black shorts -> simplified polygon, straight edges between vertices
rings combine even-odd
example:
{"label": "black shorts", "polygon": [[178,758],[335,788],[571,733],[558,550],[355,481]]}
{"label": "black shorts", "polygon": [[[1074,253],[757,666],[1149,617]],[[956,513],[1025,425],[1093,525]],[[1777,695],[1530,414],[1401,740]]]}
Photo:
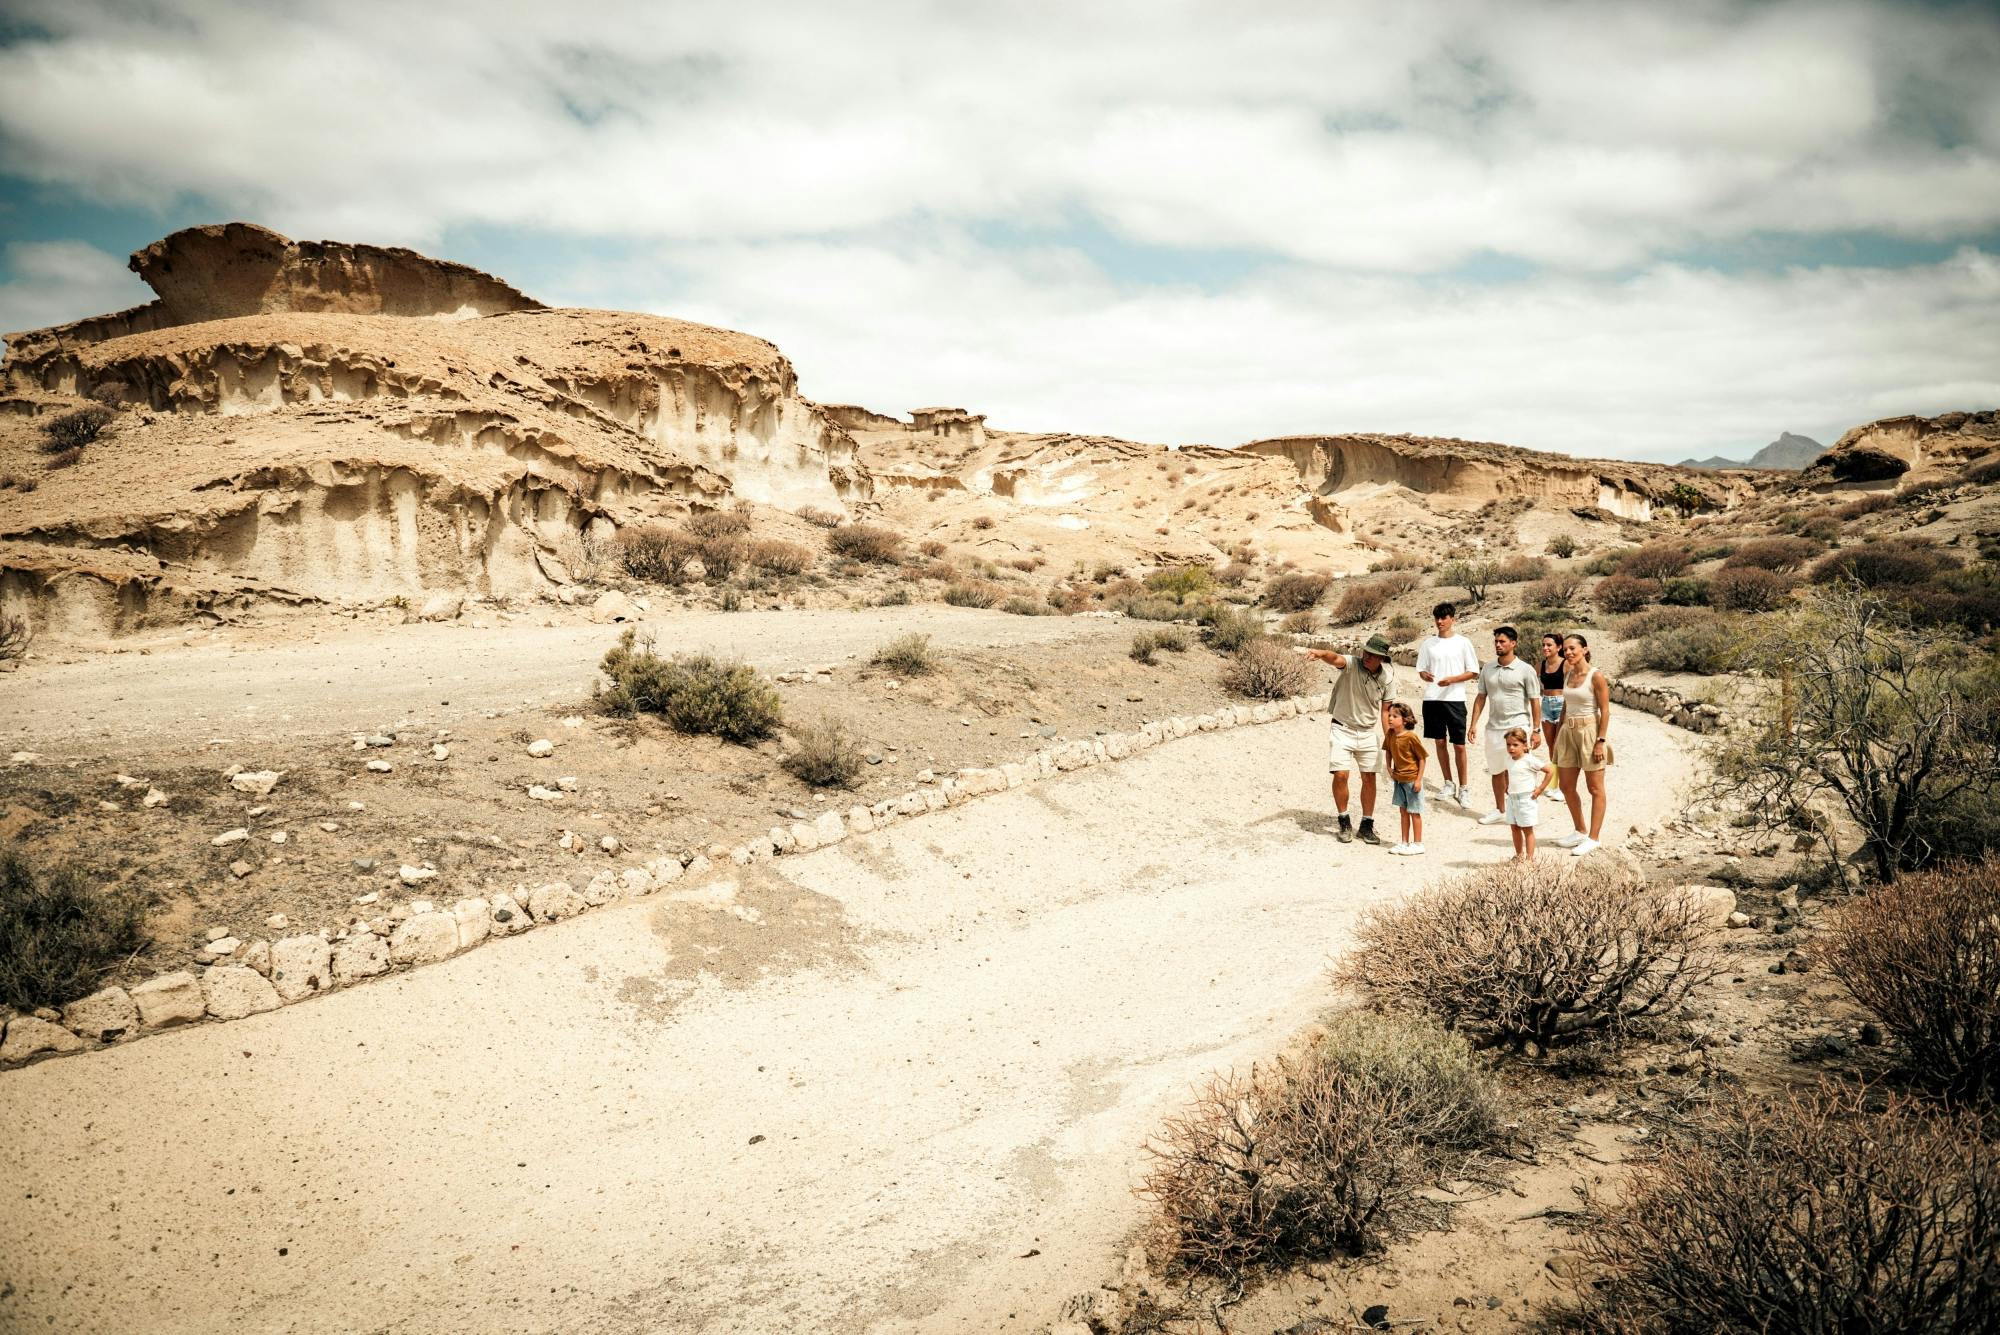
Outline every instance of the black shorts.
{"label": "black shorts", "polygon": [[1467,719],[1467,705],[1462,702],[1438,701],[1423,701],[1422,706],[1422,737],[1431,740],[1446,740],[1455,745],[1463,745],[1466,739]]}

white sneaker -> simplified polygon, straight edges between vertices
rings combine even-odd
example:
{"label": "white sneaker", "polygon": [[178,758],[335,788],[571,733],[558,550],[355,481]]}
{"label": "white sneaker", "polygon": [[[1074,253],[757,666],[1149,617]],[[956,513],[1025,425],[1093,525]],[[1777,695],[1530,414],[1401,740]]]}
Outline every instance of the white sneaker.
{"label": "white sneaker", "polygon": [[1582,857],[1595,850],[1601,846],[1599,842],[1585,836],[1571,848],[1571,856]]}
{"label": "white sneaker", "polygon": [[1455,795],[1454,785],[1449,781],[1440,781],[1437,788],[1438,801],[1454,801]]}
{"label": "white sneaker", "polygon": [[1402,855],[1406,853],[1408,849],[1408,844],[1400,842],[1388,848],[1387,852],[1392,855]]}
{"label": "white sneaker", "polygon": [[1552,839],[1548,841],[1552,846],[1567,849],[1573,849],[1588,838],[1581,832],[1573,832],[1566,835]]}
{"label": "white sneaker", "polygon": [[1504,812],[1497,810],[1493,810],[1480,817],[1477,823],[1482,826],[1489,826],[1498,825],[1506,822],[1507,818]]}
{"label": "white sneaker", "polygon": [[1423,855],[1426,851],[1424,846],[1421,842],[1404,845],[1401,851],[1407,856],[1418,856]]}

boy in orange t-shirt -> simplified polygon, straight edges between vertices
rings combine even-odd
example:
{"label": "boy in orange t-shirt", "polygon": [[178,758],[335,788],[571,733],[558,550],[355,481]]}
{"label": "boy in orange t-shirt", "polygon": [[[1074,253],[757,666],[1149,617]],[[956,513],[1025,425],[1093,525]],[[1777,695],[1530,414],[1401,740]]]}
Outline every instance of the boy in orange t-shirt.
{"label": "boy in orange t-shirt", "polygon": [[1397,702],[1386,702],[1383,706],[1383,719],[1386,737],[1385,756],[1393,786],[1392,805],[1400,811],[1401,842],[1388,850],[1391,854],[1409,856],[1422,855],[1425,851],[1422,839],[1422,817],[1424,802],[1422,782],[1427,756],[1423,743],[1414,731],[1417,721],[1414,711],[1407,705]]}

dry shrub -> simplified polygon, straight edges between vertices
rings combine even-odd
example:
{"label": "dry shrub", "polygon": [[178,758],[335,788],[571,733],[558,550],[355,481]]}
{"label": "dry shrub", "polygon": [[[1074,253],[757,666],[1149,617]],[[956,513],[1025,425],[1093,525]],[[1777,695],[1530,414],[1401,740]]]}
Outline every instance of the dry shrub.
{"label": "dry shrub", "polygon": [[1332,577],[1324,573],[1299,573],[1281,576],[1269,582],[1262,591],[1261,602],[1275,610],[1283,612],[1295,612],[1307,610],[1318,605],[1332,583]]}
{"label": "dry shrub", "polygon": [[1231,588],[1238,588],[1245,584],[1254,572],[1250,564],[1240,559],[1231,561],[1215,572],[1215,579],[1221,584]]}
{"label": "dry shrub", "polygon": [[918,552],[925,557],[934,560],[944,557],[948,549],[945,543],[937,540],[926,540],[919,544]]}
{"label": "dry shrub", "polygon": [[1089,605],[1091,595],[1082,588],[1073,585],[1061,584],[1052,586],[1045,595],[1047,603],[1053,610],[1062,615],[1074,615],[1082,611]]}
{"label": "dry shrub", "polygon": [[1587,1034],[1619,1035],[1633,1020],[1668,1012],[1714,972],[1701,907],[1685,896],[1648,889],[1624,872],[1508,863],[1429,886],[1402,903],[1369,911],[1358,930],[1359,947],[1338,966],[1335,977],[1396,1008],[1432,1014],[1480,1047],[1542,1048]]}
{"label": "dry shrub", "polygon": [[1782,536],[1752,540],[1736,548],[1723,563],[1724,569],[1751,568],[1781,572],[1792,572],[1826,551],[1825,544],[1809,538]]}
{"label": "dry shrub", "polygon": [[1834,509],[1833,518],[1842,521],[1852,521],[1893,507],[1897,501],[1894,492],[1878,492],[1863,495]]}
{"label": "dry shrub", "polygon": [[1445,1154],[1474,1149],[1490,1140],[1500,1118],[1491,1085],[1463,1041],[1427,1023],[1350,1011],[1331,1018],[1323,1034],[1299,1057],[1212,1079],[1146,1149],[1154,1161],[1139,1194],[1153,1203],[1151,1247],[1170,1273],[1236,1278],[1249,1268],[1368,1251],[1403,1230],[1410,1191]]}
{"label": "dry shrub", "polygon": [[2000,1326],[2000,1151],[1973,1119],[1891,1096],[1874,1112],[1861,1107],[1867,1093],[1826,1086],[1762,1098],[1734,1095],[1688,1142],[1673,1145],[1623,1185],[1616,1203],[1591,1199],[1579,1250],[1594,1270],[1572,1308],[1556,1313],[1555,1329],[1616,1335],[1663,1332],[1758,1332],[1762,1335],[1888,1335],[1892,1332],[1991,1332]]}
{"label": "dry shrub", "polygon": [[1200,618],[1203,628],[1202,634],[1206,645],[1220,653],[1232,654],[1261,639],[1265,635],[1261,619],[1222,605],[1211,605],[1202,609]]}
{"label": "dry shrub", "polygon": [[1331,614],[1333,625],[1352,625],[1372,618],[1380,612],[1392,596],[1390,586],[1381,579],[1344,581],[1342,592]]}
{"label": "dry shrub", "polygon": [[1543,578],[1548,572],[1547,562],[1538,557],[1523,555],[1513,555],[1499,562],[1493,577],[1493,583],[1526,583]]}
{"label": "dry shrub", "polygon": [[1134,637],[1129,653],[1134,660],[1147,664],[1153,663],[1156,650],[1178,653],[1185,652],[1190,646],[1190,637],[1186,631],[1178,627],[1162,627],[1142,632]]}
{"label": "dry shrub", "polygon": [[999,610],[1008,614],[1023,616],[1040,616],[1055,615],[1054,610],[1043,601],[1019,595],[1005,598],[999,605]]}
{"label": "dry shrub", "polygon": [[993,607],[1000,599],[1004,591],[992,583],[974,580],[961,580],[948,585],[942,595],[945,602],[953,606],[984,609]]}
{"label": "dry shrub", "polygon": [[24,617],[0,613],[0,661],[12,661],[24,658],[34,638],[34,629],[32,623]]}
{"label": "dry shrub", "polygon": [[1685,623],[1648,633],[1636,641],[1626,659],[1627,668],[1662,672],[1714,675],[1736,672],[1748,664],[1752,641],[1742,620],[1703,609],[1686,609],[1693,615]]}
{"label": "dry shrub", "polygon": [[1592,600],[1600,610],[1616,614],[1634,611],[1659,597],[1663,587],[1658,580],[1638,578],[1623,574],[1613,574],[1598,580],[1592,592]]}
{"label": "dry shrub", "polygon": [[2000,1099],[2000,862],[1989,856],[1986,860],[1907,875],[1847,902],[1834,914],[1817,947],[1826,964],[1899,1040],[1911,1069],[1952,1096]]}
{"label": "dry shrub", "polygon": [[683,531],[698,540],[735,537],[748,533],[750,522],[748,516],[738,511],[698,511],[690,515],[682,524]]}
{"label": "dry shrub", "polygon": [[813,787],[845,787],[850,785],[865,763],[862,752],[843,724],[834,719],[821,719],[796,730],[791,737],[792,746],[781,759],[781,765],[796,778]]}
{"label": "dry shrub", "polygon": [[641,712],[656,713],[679,732],[717,736],[742,745],[769,736],[782,722],[782,703],[774,687],[744,663],[719,661],[706,655],[679,655],[664,660],[655,653],[652,638],[639,640],[629,626],[603,660],[602,669],[612,684],[597,696],[606,712],[628,715]]}
{"label": "dry shrub", "polygon": [[794,512],[797,518],[817,527],[828,529],[836,528],[845,521],[840,513],[817,507],[805,506]]}
{"label": "dry shrub", "polygon": [[739,538],[727,535],[710,535],[698,539],[697,553],[706,581],[712,584],[724,582],[732,576],[743,561],[746,547]]}
{"label": "dry shrub", "polygon": [[1415,554],[1406,552],[1395,552],[1371,562],[1369,569],[1370,573],[1396,572],[1405,571],[1421,574],[1427,567],[1423,558]]}
{"label": "dry shrub", "polygon": [[873,664],[885,667],[905,677],[925,676],[937,669],[937,659],[930,646],[930,636],[920,633],[909,633],[889,642],[878,649],[870,659]]}
{"label": "dry shrub", "polygon": [[49,471],[63,470],[74,467],[81,462],[84,452],[81,446],[55,451],[47,456],[46,466]]}
{"label": "dry shrub", "polygon": [[1816,584],[1853,582],[1871,588],[1889,585],[1920,585],[1947,571],[1957,569],[1962,562],[1954,554],[1940,550],[1926,539],[1905,538],[1858,544],[1832,552],[1813,565],[1809,578]]}
{"label": "dry shrub", "polygon": [[813,550],[803,545],[775,540],[764,540],[750,543],[743,551],[751,566],[766,573],[784,576],[798,575],[811,568],[816,557]]}
{"label": "dry shrub", "polygon": [[57,415],[40,427],[43,452],[54,455],[78,451],[99,439],[104,429],[114,420],[115,414],[104,406],[94,404]]}
{"label": "dry shrub", "polygon": [[1222,685],[1231,692],[1255,699],[1272,700],[1287,698],[1301,694],[1312,684],[1312,674],[1307,660],[1298,654],[1265,638],[1260,638],[1244,646],[1225,667],[1221,679]]}
{"label": "dry shrub", "polygon": [[1619,567],[1620,573],[1640,579],[1662,580],[1683,573],[1691,563],[1690,554],[1682,548],[1669,543],[1648,543],[1624,555]]}
{"label": "dry shrub", "polygon": [[1406,615],[1399,613],[1390,618],[1385,628],[1385,635],[1393,645],[1404,645],[1419,638],[1425,632],[1414,620]]}
{"label": "dry shrub", "polygon": [[1007,564],[1017,571],[1024,573],[1033,573],[1046,563],[1044,558],[1036,556],[1022,556],[1011,559]]}
{"label": "dry shrub", "polygon": [[888,564],[897,561],[901,557],[902,537],[892,530],[881,526],[857,523],[838,526],[828,534],[828,547],[838,555],[860,561]]}
{"label": "dry shrub", "polygon": [[635,578],[661,584],[678,585],[687,581],[687,567],[696,554],[697,544],[693,538],[658,523],[631,527],[621,531],[617,540],[619,557],[625,571]]}
{"label": "dry shrub", "polygon": [[1546,548],[1548,554],[1561,559],[1567,559],[1573,557],[1580,547],[1573,535],[1562,533],[1551,537]]}
{"label": "dry shrub", "polygon": [[1312,634],[1319,629],[1319,615],[1314,610],[1289,614],[1279,622],[1279,630],[1288,634]]}
{"label": "dry shrub", "polygon": [[983,531],[992,530],[996,525],[995,519],[987,515],[979,515],[971,521],[971,527],[976,530]]}
{"label": "dry shrub", "polygon": [[565,530],[558,540],[556,551],[557,558],[575,583],[590,586],[604,583],[619,566],[621,558],[615,542],[590,529]]}
{"label": "dry shrub", "polygon": [[1721,569],[1710,579],[1707,592],[1710,604],[1723,609],[1750,612],[1762,612],[1776,609],[1787,601],[1792,587],[1792,581],[1776,571],[1755,567]]}
{"label": "dry shrub", "polygon": [[13,851],[0,852],[0,1004],[27,1010],[43,1006],[60,1006],[99,989],[105,974],[147,946],[143,908],[135,898],[105,884],[71,862],[37,865]]}
{"label": "dry shrub", "polygon": [[1716,614],[1707,609],[1663,606],[1646,607],[1622,618],[1615,624],[1614,633],[1619,640],[1633,640],[1661,631],[1705,623],[1713,619]]}
{"label": "dry shrub", "polygon": [[1531,584],[1526,592],[1527,606],[1549,609],[1569,607],[1579,596],[1582,589],[1582,580],[1580,576],[1566,571],[1558,571]]}

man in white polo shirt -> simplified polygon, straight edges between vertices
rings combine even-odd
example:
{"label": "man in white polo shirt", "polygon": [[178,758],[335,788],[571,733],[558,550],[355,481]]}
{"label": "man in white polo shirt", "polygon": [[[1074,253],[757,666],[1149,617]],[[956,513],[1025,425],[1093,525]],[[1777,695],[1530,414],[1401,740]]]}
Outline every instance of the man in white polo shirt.
{"label": "man in white polo shirt", "polygon": [[[1468,638],[1455,632],[1456,609],[1452,603],[1439,603],[1433,610],[1437,633],[1421,642],[1415,668],[1425,686],[1421,709],[1423,738],[1434,743],[1440,776],[1440,799],[1465,803],[1468,777],[1466,748],[1467,712],[1467,684],[1477,676],[1480,666],[1476,650]],[[1456,758],[1456,783],[1452,760]]]}
{"label": "man in white polo shirt", "polygon": [[1482,713],[1488,714],[1484,755],[1496,809],[1479,818],[1482,825],[1497,825],[1506,821],[1509,756],[1505,740],[1508,729],[1520,727],[1528,734],[1531,751],[1542,740],[1536,717],[1540,702],[1540,676],[1536,669],[1517,656],[1518,632],[1512,625],[1502,625],[1493,634],[1496,661],[1485,666],[1478,674],[1478,699],[1473,703],[1469,735],[1475,743],[1479,740]]}

